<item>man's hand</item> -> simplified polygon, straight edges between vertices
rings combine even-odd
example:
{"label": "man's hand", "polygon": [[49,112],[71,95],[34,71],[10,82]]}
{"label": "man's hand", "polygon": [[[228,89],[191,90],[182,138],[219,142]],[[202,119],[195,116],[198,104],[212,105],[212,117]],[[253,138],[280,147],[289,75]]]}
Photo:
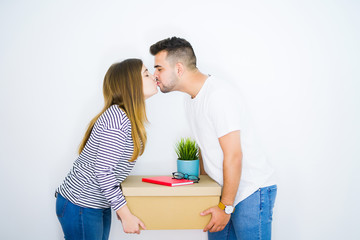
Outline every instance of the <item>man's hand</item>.
{"label": "man's hand", "polygon": [[209,231],[211,232],[215,232],[222,231],[225,227],[229,221],[231,216],[230,214],[226,214],[224,210],[222,210],[217,206],[215,206],[204,211],[199,215],[204,216],[205,216],[209,214],[213,214],[209,223],[203,230],[205,232]]}

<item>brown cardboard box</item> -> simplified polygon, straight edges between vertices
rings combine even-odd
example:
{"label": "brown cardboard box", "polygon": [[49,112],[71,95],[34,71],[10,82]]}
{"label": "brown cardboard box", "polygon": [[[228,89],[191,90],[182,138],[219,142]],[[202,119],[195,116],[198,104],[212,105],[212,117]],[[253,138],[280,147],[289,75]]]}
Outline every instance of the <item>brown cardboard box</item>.
{"label": "brown cardboard box", "polygon": [[202,229],[210,222],[211,215],[204,216],[200,216],[201,212],[211,207],[215,206],[219,203],[221,192],[221,187],[206,175],[201,175],[199,183],[195,183],[191,185],[172,187],[149,183],[142,182],[142,178],[151,176],[128,176],[126,180],[122,183],[122,189],[129,208],[133,214],[143,221],[146,226],[147,230],[183,229]]}

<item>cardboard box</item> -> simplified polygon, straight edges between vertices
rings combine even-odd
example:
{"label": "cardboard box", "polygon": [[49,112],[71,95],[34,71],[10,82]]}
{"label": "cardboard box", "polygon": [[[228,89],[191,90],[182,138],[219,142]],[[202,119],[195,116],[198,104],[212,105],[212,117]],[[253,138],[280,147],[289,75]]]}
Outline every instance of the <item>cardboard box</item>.
{"label": "cardboard box", "polygon": [[128,176],[126,180],[122,183],[122,190],[127,202],[129,208],[133,214],[143,221],[146,226],[147,230],[183,229],[203,229],[211,219],[211,215],[204,216],[200,216],[201,212],[218,204],[220,200],[221,190],[221,186],[206,175],[201,175],[199,183],[195,183],[191,185],[172,187],[149,183],[142,182],[142,178],[152,176]]}

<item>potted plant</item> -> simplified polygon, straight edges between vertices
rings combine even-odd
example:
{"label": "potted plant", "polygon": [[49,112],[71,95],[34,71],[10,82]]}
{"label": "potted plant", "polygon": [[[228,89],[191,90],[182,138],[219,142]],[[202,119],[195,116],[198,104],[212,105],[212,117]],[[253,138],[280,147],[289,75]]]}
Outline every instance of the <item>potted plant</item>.
{"label": "potted plant", "polygon": [[196,176],[198,177],[199,175],[199,148],[195,141],[188,137],[189,138],[182,138],[176,143],[175,148],[178,157],[177,162],[177,171],[184,174]]}

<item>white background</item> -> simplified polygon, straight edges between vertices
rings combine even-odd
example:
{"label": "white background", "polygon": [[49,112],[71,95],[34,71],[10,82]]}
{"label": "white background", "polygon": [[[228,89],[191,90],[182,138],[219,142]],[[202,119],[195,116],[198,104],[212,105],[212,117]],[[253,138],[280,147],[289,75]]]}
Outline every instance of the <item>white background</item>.
{"label": "white background", "polygon": [[[359,193],[360,128],[359,37],[359,1],[340,1],[279,1],[194,1],[9,1],[1,0],[0,5],[0,177],[1,190],[0,239],[62,239],[62,232],[55,214],[54,190],[66,175],[77,155],[77,149],[89,120],[102,109],[102,82],[106,71],[112,63],[131,57],[142,58],[149,69],[153,69],[153,57],[148,53],[149,46],[159,40],[173,36],[183,37],[191,42],[197,55],[199,70],[228,79],[238,85],[248,104],[260,140],[277,172],[279,190],[274,211],[273,239],[285,240],[320,239],[358,239]],[[148,128],[148,145],[145,153],[138,161],[132,174],[168,174],[176,169],[175,154],[172,146],[179,137],[191,135],[183,113],[183,93],[159,94],[147,101],[148,117],[151,123]],[[114,215],[110,239],[208,239],[201,230],[161,231],[144,231],[139,235],[125,235]]]}

